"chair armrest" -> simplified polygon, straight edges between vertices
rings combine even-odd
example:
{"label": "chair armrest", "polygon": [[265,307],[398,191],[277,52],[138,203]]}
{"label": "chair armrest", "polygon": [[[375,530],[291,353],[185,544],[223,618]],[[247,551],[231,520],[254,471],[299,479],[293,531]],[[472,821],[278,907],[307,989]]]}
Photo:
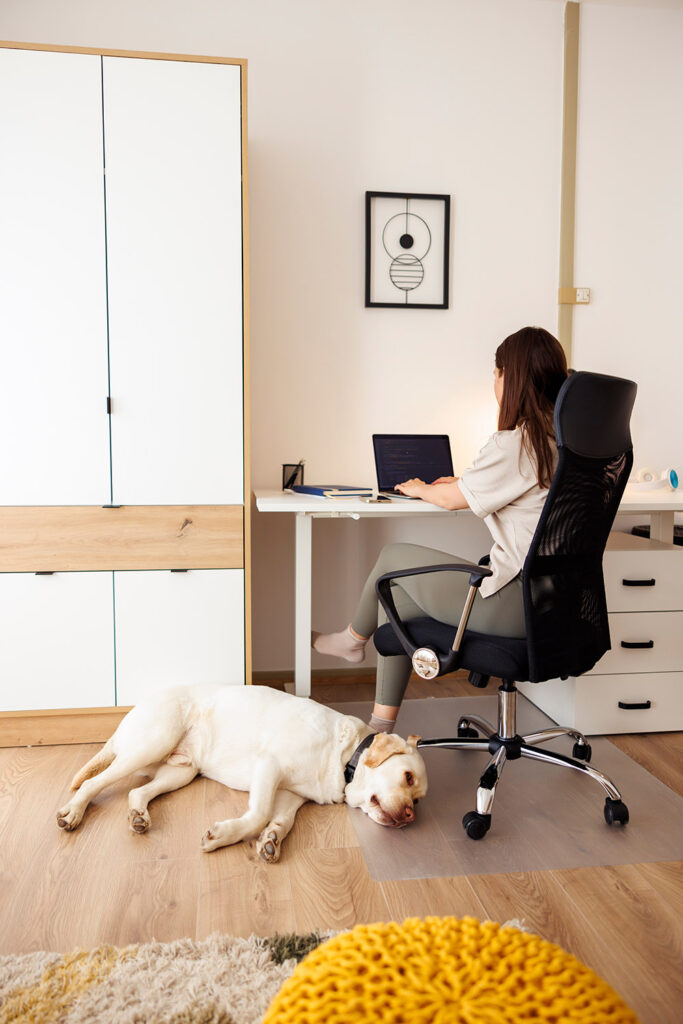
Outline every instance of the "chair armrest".
{"label": "chair armrest", "polygon": [[[453,571],[470,573],[470,588],[458,627],[452,655],[457,653],[463,633],[466,627],[474,597],[484,578],[493,575],[490,568],[472,563],[448,563],[393,571],[382,575],[376,582],[375,587],[378,598],[397,637],[406,652],[412,658],[418,646],[413,642],[397,612],[391,591],[392,580],[435,572]],[[443,663],[444,672],[452,670]],[[449,657],[448,664],[455,661],[455,657]]]}

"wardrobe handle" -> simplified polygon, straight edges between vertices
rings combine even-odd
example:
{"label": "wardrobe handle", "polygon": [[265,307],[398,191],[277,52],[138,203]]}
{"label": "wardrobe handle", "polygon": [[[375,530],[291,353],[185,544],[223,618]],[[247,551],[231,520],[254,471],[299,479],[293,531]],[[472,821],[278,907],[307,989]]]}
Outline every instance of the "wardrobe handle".
{"label": "wardrobe handle", "polygon": [[656,581],[653,577],[649,579],[622,579],[622,585],[629,587],[648,587],[655,586]]}
{"label": "wardrobe handle", "polygon": [[617,706],[621,709],[628,710],[646,710],[651,708],[651,701],[648,700],[643,702],[627,702],[619,701]]}
{"label": "wardrobe handle", "polygon": [[636,642],[621,641],[621,647],[627,649],[652,649],[654,646],[654,640],[648,640],[650,641]]}

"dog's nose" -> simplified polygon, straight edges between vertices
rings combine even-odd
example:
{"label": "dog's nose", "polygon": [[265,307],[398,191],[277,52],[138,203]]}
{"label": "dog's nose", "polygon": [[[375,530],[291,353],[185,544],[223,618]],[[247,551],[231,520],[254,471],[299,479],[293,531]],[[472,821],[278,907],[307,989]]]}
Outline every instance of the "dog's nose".
{"label": "dog's nose", "polygon": [[404,808],[403,813],[400,819],[406,822],[412,822],[415,817],[415,813],[412,805],[406,805]]}

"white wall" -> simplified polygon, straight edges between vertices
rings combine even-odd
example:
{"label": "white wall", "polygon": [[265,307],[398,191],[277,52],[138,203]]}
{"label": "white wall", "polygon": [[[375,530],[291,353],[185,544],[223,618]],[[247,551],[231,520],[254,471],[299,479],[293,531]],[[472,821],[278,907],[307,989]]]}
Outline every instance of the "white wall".
{"label": "white wall", "polygon": [[[456,471],[463,469],[496,423],[491,388],[493,350],[506,334],[529,322],[555,329],[558,266],[560,141],[564,3],[543,0],[306,0],[108,0],[4,0],[0,10],[0,37],[41,42],[247,57],[249,61],[249,166],[251,213],[252,480],[254,487],[279,487],[281,463],[305,457],[307,479],[373,482],[371,435],[375,431],[437,431],[451,434]],[[444,192],[452,195],[451,308],[446,311],[364,309],[364,190]],[[324,521],[314,526],[314,624],[320,629],[340,628],[348,621],[362,581],[383,541],[400,537],[475,556],[487,549],[487,533],[478,522],[463,526],[462,519],[434,527]],[[290,517],[253,515],[254,669],[288,669],[293,665],[293,526]],[[579,216],[578,283],[592,287],[596,305],[577,312],[576,366],[624,373],[622,331],[606,331],[615,305],[603,289],[611,258],[605,241],[597,263],[587,263],[585,253],[596,254]],[[592,116],[610,94],[612,76],[627,77],[626,53],[612,44],[601,55],[597,40],[594,53],[608,65],[606,75],[582,76],[582,116]],[[669,331],[658,331],[643,350],[635,343],[628,371],[638,380],[656,352],[681,363]],[[584,23],[617,22],[627,14],[647,20],[647,12],[602,7],[587,16],[582,3]],[[615,190],[620,164],[605,158],[601,172],[606,191]],[[581,135],[580,196],[584,198],[591,171]],[[660,11],[665,31],[677,29],[676,13]],[[651,406],[663,432],[667,415],[657,400]],[[659,34],[652,31],[650,60],[656,65]],[[313,668],[340,664],[314,655]],[[584,325],[593,316],[598,324],[588,337]],[[658,299],[639,307],[651,313]]]}
{"label": "white wall", "polygon": [[683,249],[683,2],[676,9],[581,4],[579,107],[575,283],[591,287],[591,305],[574,309],[574,362],[604,372],[617,371],[637,381],[639,390],[633,417],[634,465],[660,469],[672,465],[683,471],[683,414],[681,410],[681,383],[683,379]]}

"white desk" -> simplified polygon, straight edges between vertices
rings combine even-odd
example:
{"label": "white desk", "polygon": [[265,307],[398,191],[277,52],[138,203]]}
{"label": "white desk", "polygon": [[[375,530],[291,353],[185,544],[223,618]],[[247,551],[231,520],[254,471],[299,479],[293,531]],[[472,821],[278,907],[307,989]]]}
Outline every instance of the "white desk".
{"label": "white desk", "polygon": [[[258,511],[264,512],[286,512],[295,515],[295,693],[300,696],[310,696],[311,676],[311,649],[310,645],[311,621],[312,520],[318,518],[371,518],[473,515],[470,510],[455,512],[444,510],[424,502],[398,499],[393,501],[371,504],[355,499],[327,499],[275,490],[258,490],[254,492]],[[650,518],[651,538],[668,543],[673,543],[674,512],[683,510],[683,493],[662,491],[634,492],[627,490],[620,506],[619,513],[641,514]]]}

